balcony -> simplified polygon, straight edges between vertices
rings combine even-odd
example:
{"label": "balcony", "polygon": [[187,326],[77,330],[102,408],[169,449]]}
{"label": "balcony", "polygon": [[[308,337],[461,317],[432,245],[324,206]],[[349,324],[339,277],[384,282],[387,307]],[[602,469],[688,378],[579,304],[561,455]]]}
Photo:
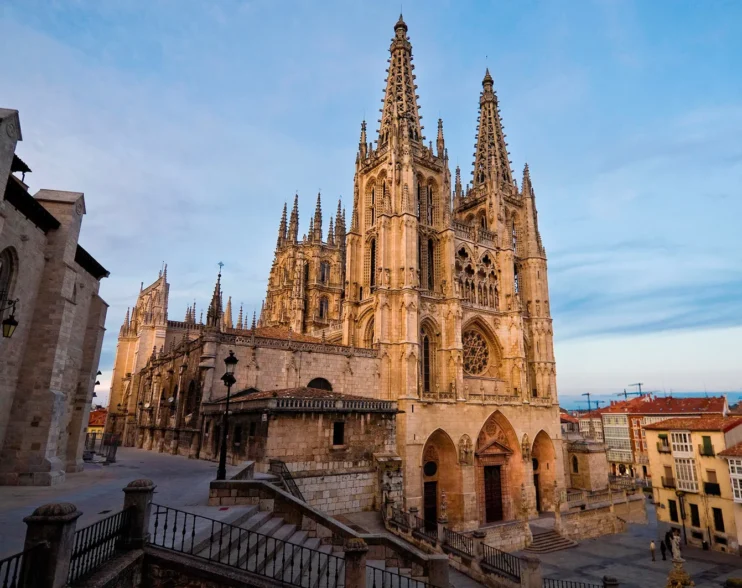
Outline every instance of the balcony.
{"label": "balcony", "polygon": [[699,455],[704,456],[711,457],[715,457],[715,453],[714,450],[713,445],[704,445],[702,444],[698,446]]}
{"label": "balcony", "polygon": [[717,496],[721,496],[720,487],[719,483],[704,482],[704,492],[706,495]]}
{"label": "balcony", "polygon": [[668,477],[662,476],[661,479],[663,488],[675,488],[676,486],[675,479],[672,477]]}
{"label": "balcony", "polygon": [[657,442],[657,451],[660,453],[671,453],[671,449],[668,443]]}

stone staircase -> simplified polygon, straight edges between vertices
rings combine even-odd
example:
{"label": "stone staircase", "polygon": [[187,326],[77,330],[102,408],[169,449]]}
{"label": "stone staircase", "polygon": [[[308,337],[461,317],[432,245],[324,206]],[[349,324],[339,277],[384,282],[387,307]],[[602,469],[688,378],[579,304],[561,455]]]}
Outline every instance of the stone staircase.
{"label": "stone staircase", "polygon": [[[202,511],[193,514],[180,512],[181,519],[174,520],[171,513],[167,524],[161,514],[158,518],[157,527],[150,525],[150,533],[157,534],[155,544],[165,547],[211,561],[259,574],[286,584],[306,588],[345,588],[345,567],[343,545],[325,544],[312,532],[285,521],[282,517],[255,505],[230,507],[224,510]],[[384,560],[367,560],[367,587],[372,588],[426,588],[427,577],[412,578],[410,568],[386,567]]]}
{"label": "stone staircase", "polygon": [[558,551],[576,546],[577,543],[562,536],[552,529],[532,528],[533,542],[524,550],[530,552],[540,554]]}

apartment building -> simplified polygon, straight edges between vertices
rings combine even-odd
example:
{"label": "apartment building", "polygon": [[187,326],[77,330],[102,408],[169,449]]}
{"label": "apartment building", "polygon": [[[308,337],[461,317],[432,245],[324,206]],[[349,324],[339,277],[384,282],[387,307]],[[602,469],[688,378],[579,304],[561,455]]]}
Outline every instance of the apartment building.
{"label": "apartment building", "polygon": [[[680,530],[685,540],[690,544],[701,546],[705,543],[714,550],[739,553],[738,517],[729,466],[738,459],[734,455],[726,459],[721,454],[742,443],[742,416],[703,415],[695,417],[672,418],[645,426],[647,448],[658,521],[662,521]],[[742,463],[738,475],[742,479]],[[737,501],[742,502],[742,494]]]}

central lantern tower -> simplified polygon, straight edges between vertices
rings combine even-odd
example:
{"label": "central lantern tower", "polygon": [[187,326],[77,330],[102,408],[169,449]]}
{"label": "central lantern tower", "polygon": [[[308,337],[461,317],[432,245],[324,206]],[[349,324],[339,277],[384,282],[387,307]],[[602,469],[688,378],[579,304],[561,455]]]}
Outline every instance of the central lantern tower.
{"label": "central lantern tower", "polygon": [[[461,312],[454,294],[451,265],[441,261],[454,258],[454,233],[451,223],[451,182],[441,120],[438,121],[436,145],[426,144],[418,106],[411,44],[407,35],[407,26],[400,15],[391,45],[385,92],[376,146],[367,142],[366,123],[362,123],[354,181],[354,196],[351,225],[347,240],[346,293],[343,321],[343,344],[361,347],[377,347],[380,353],[380,397],[391,399],[415,398],[432,390],[452,391],[461,385],[461,342],[455,327]],[[427,319],[421,322],[420,318],[423,305]]]}

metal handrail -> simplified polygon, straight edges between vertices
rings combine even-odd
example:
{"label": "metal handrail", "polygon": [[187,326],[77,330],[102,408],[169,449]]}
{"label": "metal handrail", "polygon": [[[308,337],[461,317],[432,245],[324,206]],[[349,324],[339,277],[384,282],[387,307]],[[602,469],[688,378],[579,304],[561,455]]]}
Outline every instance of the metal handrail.
{"label": "metal handrail", "polygon": [[512,554],[504,552],[494,547],[484,544],[482,545],[483,553],[482,562],[487,569],[505,577],[519,582],[521,577],[521,558]]}
{"label": "metal handrail", "polygon": [[[324,588],[339,588],[345,584],[345,562],[343,558],[244,528],[163,505],[154,504],[154,531],[150,540],[151,545],[197,557],[277,580],[288,586],[311,586],[320,585]],[[196,541],[197,524],[210,534],[204,541]]]}
{"label": "metal handrail", "polygon": [[543,588],[603,588],[603,584],[593,584],[575,581],[555,579],[551,578],[543,578]]}
{"label": "metal handrail", "polygon": [[280,478],[284,483],[288,491],[296,498],[306,503],[306,501],[298,487],[290,471],[283,460],[274,459],[270,459],[270,472]]}
{"label": "metal handrail", "polygon": [[474,539],[472,538],[456,532],[444,526],[443,540],[444,544],[455,550],[463,553],[471,557],[475,557],[475,552]]}
{"label": "metal handrail", "polygon": [[366,568],[366,587],[371,588],[434,588],[432,584],[406,576],[386,570],[367,565]]}
{"label": "metal handrail", "polygon": [[413,532],[416,532],[420,534],[425,538],[435,543],[438,539],[438,528],[437,523],[431,521],[427,521],[415,515],[412,515],[412,524]]}
{"label": "metal handrail", "polygon": [[77,530],[74,537],[74,541],[68,576],[68,583],[72,585],[86,578],[103,564],[114,556],[117,550],[121,549],[125,544],[132,514],[132,508],[122,510],[84,528]]}
{"label": "metal handrail", "polygon": [[27,566],[24,566],[24,561],[27,556],[33,552],[48,548],[48,543],[42,543],[23,551],[0,560],[0,585],[3,588],[21,588],[28,585],[33,585],[34,582],[28,583],[27,575],[30,571]]}

